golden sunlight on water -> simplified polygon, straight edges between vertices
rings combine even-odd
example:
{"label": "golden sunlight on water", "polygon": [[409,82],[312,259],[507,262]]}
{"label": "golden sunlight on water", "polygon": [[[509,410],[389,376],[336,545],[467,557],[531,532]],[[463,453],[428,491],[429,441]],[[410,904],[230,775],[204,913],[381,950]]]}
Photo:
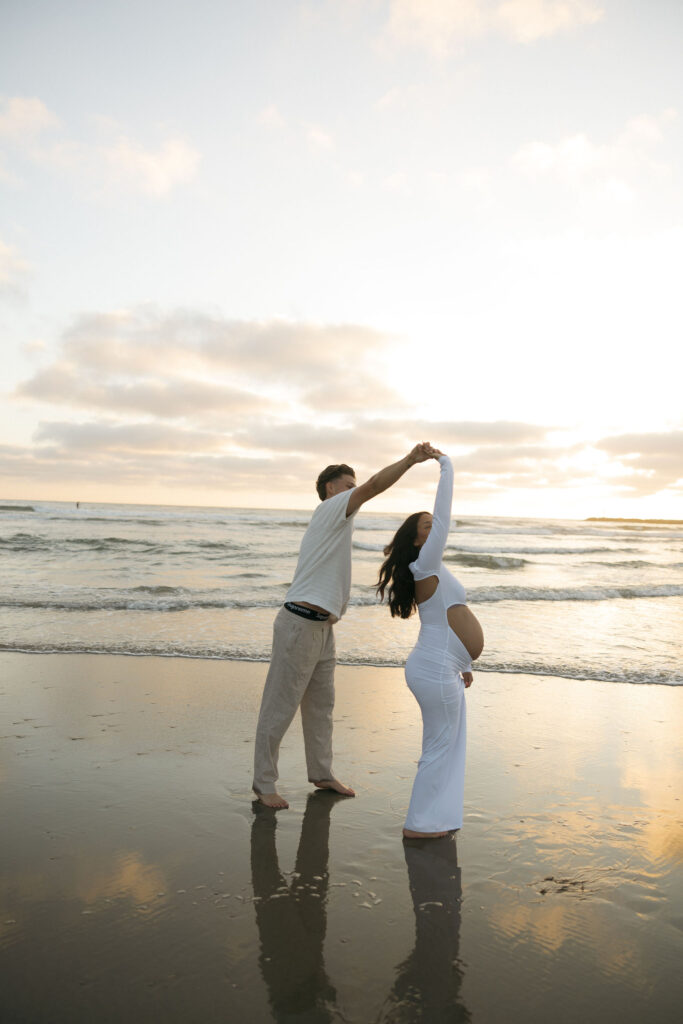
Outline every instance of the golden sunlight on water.
{"label": "golden sunlight on water", "polygon": [[121,852],[115,856],[113,864],[109,865],[92,863],[90,865],[80,864],[76,874],[74,894],[86,904],[93,904],[100,900],[128,898],[136,905],[144,904],[162,897],[166,894],[168,884],[162,870],[156,865],[145,862],[142,855],[137,851]]}

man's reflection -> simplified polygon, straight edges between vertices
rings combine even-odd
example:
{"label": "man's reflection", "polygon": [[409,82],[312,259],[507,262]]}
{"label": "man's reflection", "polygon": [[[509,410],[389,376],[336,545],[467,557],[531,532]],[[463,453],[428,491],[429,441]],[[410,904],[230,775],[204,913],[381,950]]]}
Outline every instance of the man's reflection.
{"label": "man's reflection", "polygon": [[326,790],[309,794],[303,819],[294,874],[289,885],[279,868],[275,840],[277,814],[256,801],[253,805],[254,815],[251,837],[252,880],[261,950],[259,962],[275,1018],[279,1021],[298,1020],[323,1024],[332,1020],[332,1011],[336,1002],[336,992],[326,974],[323,957],[323,947],[326,930],[330,814],[333,804],[343,798]]}
{"label": "man's reflection", "polygon": [[385,1024],[407,1024],[418,1020],[432,1024],[459,1024],[470,1020],[470,1013],[461,1003],[459,997],[463,974],[459,959],[460,905],[462,892],[461,871],[457,863],[457,849],[455,835],[439,839],[403,841],[416,923],[415,947],[409,957],[398,967],[396,980],[379,1018]]}

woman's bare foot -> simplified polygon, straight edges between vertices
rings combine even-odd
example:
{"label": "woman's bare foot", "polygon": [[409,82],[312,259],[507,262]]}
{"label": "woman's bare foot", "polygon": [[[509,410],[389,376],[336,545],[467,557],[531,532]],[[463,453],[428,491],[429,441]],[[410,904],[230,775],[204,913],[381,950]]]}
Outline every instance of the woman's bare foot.
{"label": "woman's bare foot", "polygon": [[314,781],[315,786],[320,789],[327,789],[332,790],[342,795],[351,797],[355,796],[355,791],[339,782],[339,780],[334,778],[327,780]]}
{"label": "woman's bare foot", "polygon": [[275,809],[287,809],[289,806],[288,802],[276,792],[274,793],[256,793],[257,800],[265,806]]}
{"label": "woman's bare foot", "polygon": [[415,839],[419,839],[440,838],[449,835],[448,831],[437,832],[433,833],[426,833],[418,832],[403,828],[403,834],[404,838]]}

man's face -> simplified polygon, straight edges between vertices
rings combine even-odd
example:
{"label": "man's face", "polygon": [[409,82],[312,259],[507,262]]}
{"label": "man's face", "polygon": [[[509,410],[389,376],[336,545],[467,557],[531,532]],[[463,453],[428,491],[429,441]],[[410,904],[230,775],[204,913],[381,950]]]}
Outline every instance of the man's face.
{"label": "man's face", "polygon": [[326,497],[329,498],[338,494],[344,491],[352,489],[356,487],[356,480],[353,475],[345,474],[335,479],[327,482],[326,487],[327,493]]}

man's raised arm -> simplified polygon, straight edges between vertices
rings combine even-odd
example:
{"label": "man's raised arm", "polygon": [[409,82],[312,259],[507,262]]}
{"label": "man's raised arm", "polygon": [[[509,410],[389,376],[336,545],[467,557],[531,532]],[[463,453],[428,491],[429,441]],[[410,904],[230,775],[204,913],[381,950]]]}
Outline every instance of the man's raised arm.
{"label": "man's raised arm", "polygon": [[418,444],[405,456],[401,460],[382,469],[370,477],[367,481],[353,489],[347,507],[347,518],[352,515],[366,502],[389,488],[399,480],[411,466],[435,457],[437,451],[426,441]]}

